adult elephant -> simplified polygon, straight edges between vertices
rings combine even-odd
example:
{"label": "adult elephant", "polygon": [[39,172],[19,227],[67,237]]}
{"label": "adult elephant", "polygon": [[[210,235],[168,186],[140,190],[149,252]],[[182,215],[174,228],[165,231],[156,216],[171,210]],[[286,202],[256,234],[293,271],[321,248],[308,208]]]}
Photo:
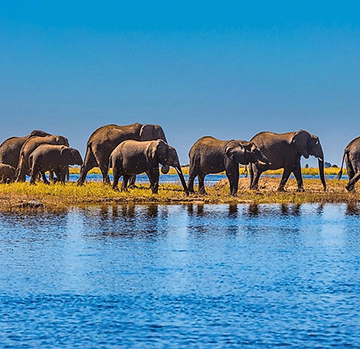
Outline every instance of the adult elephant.
{"label": "adult elephant", "polygon": [[40,173],[43,179],[44,183],[49,184],[49,182],[46,178],[45,173],[47,171],[54,171],[57,177],[57,180],[64,184],[65,184],[65,178],[68,172],[69,165],[82,165],[82,158],[78,150],[64,145],[41,144],[29,155],[29,164],[31,172],[30,184],[35,184],[35,180]]}
{"label": "adult elephant", "polygon": [[346,167],[349,179],[348,184],[347,182],[346,189],[349,191],[354,191],[356,182],[359,180],[360,176],[360,137],[357,137],[348,144],[345,149],[344,152],[340,171],[338,175],[339,181],[342,175],[344,160],[345,160]]}
{"label": "adult elephant", "polygon": [[[300,160],[301,156],[307,158],[311,155],[318,158],[318,162],[320,177],[324,189],[326,192],[326,185],[324,175],[324,154],[318,137],[304,130],[299,130],[301,131],[278,134],[270,132],[262,132],[255,135],[250,141],[256,145],[271,163],[268,169],[275,170],[282,168],[284,169],[281,181],[277,191],[283,191],[286,183],[291,173],[293,173],[297,181],[298,191],[304,191]],[[250,167],[251,182],[250,189],[258,189],[258,183],[260,175],[267,170],[259,164],[252,164]]]}
{"label": "adult elephant", "polygon": [[33,130],[29,135],[21,137],[11,137],[2,142],[0,146],[0,163],[8,164],[16,169],[18,165],[20,152],[23,145],[26,141],[32,137],[38,136],[42,137],[51,135],[49,133],[39,130]]}
{"label": "adult elephant", "polygon": [[[82,186],[90,169],[95,167],[99,167],[101,171],[104,183],[110,183],[108,175],[108,167],[110,154],[120,143],[126,140],[147,141],[152,140],[161,139],[167,142],[163,129],[158,125],[134,123],[129,125],[121,126],[113,124],[100,127],[91,134],[88,141],[83,165],[80,170],[80,175],[77,184]],[[168,172],[168,167],[165,165],[164,172]]]}
{"label": "adult elephant", "polygon": [[113,168],[113,175],[114,179],[113,184],[113,189],[116,190],[120,176],[123,176],[122,190],[127,190],[127,185],[128,181],[131,176],[145,172],[148,176],[150,181],[150,186],[153,194],[157,194],[159,185],[159,163],[165,167],[171,166],[175,168],[178,174],[186,194],[188,194],[186,183],[183,175],[177,153],[175,149],[162,140],[142,141],[127,140],[118,145],[112,152],[109,158],[109,168]]}
{"label": "adult elephant", "polygon": [[263,166],[267,167],[267,160],[258,148],[252,142],[236,140],[219,140],[210,136],[204,136],[195,142],[189,152],[190,163],[189,168],[189,177],[188,186],[189,192],[194,192],[194,180],[198,175],[199,185],[199,192],[205,195],[204,177],[210,173],[217,173],[225,171],[229,181],[230,187],[230,194],[235,196],[238,190],[239,172],[239,164],[245,165],[256,162],[261,162]]}
{"label": "adult elephant", "polygon": [[39,145],[44,144],[62,145],[69,146],[69,143],[67,138],[57,135],[59,136],[33,137],[27,140],[23,145],[20,152],[19,163],[16,172],[16,181],[20,182],[24,182],[26,179],[26,175],[30,173],[30,168],[28,160],[31,154]]}

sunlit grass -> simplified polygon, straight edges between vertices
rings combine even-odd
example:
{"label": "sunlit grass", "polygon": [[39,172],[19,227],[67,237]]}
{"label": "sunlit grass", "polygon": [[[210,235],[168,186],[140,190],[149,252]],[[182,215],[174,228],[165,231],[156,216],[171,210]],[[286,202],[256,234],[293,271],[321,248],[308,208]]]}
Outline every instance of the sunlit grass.
{"label": "sunlit grass", "polygon": [[160,183],[158,194],[152,194],[147,183],[137,184],[138,188],[124,192],[114,191],[111,187],[100,182],[87,182],[82,186],[77,186],[76,183],[56,184],[46,185],[40,182],[33,186],[28,183],[0,184],[0,211],[20,209],[30,201],[37,201],[44,205],[43,209],[52,211],[63,210],[76,205],[80,206],[92,204],[116,204],[132,202],[137,203],[157,203],[161,204],[182,203],[207,203],[211,204],[232,203],[276,203],[280,204],[291,203],[299,204],[304,203],[348,202],[352,203],[357,202],[359,197],[356,193],[348,193],[345,189],[345,180],[338,181],[334,179],[326,181],[328,188],[327,192],[323,191],[320,179],[304,179],[305,192],[301,193],[296,192],[297,187],[295,179],[290,179],[286,186],[287,192],[281,193],[276,191],[279,184],[279,178],[272,178],[264,176],[260,178],[258,191],[249,190],[250,178],[240,178],[238,195],[234,197],[229,195],[229,185],[227,179],[222,180],[211,187],[206,187],[207,195],[200,195],[195,186],[196,193],[188,196],[184,193],[183,188],[178,184]]}

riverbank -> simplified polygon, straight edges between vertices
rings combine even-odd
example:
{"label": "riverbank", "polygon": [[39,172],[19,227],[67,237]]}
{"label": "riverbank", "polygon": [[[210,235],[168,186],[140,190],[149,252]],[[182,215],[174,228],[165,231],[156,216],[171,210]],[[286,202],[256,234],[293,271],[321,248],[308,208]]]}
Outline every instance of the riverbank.
{"label": "riverbank", "polygon": [[286,192],[276,192],[280,178],[262,177],[259,183],[260,187],[258,191],[248,190],[250,178],[240,178],[239,183],[239,191],[237,197],[230,197],[229,192],[229,187],[227,179],[220,181],[211,187],[206,187],[207,195],[201,195],[197,193],[187,196],[179,184],[170,184],[166,183],[160,184],[159,194],[153,196],[148,184],[138,184],[138,189],[132,189],[128,192],[115,192],[108,186],[101,183],[89,182],[80,187],[74,183],[47,185],[40,183],[34,186],[24,183],[0,184],[0,211],[4,212],[28,210],[51,211],[61,211],[73,206],[101,205],[106,204],[125,204],[129,203],[142,204],[155,203],[160,204],[199,203],[210,204],[251,203],[255,204],[268,203],[289,204],[318,203],[349,203],[354,204],[358,202],[360,197],[356,192],[350,193],[345,190],[346,180],[337,181],[336,179],[327,180],[328,189],[324,193],[319,179],[304,179],[304,186],[306,191],[301,193],[296,192],[297,185],[295,179],[290,179],[286,187]]}

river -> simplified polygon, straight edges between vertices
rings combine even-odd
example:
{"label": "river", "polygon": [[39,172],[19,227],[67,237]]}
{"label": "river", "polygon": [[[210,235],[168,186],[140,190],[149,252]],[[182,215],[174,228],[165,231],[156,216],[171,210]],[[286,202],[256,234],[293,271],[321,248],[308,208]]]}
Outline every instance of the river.
{"label": "river", "polygon": [[343,204],[265,205],[213,205],[190,204],[186,205],[141,205],[91,206],[83,209],[72,208],[62,214],[0,213],[0,348],[239,348],[272,348],[283,345],[293,348],[347,347],[360,348],[360,207]]}

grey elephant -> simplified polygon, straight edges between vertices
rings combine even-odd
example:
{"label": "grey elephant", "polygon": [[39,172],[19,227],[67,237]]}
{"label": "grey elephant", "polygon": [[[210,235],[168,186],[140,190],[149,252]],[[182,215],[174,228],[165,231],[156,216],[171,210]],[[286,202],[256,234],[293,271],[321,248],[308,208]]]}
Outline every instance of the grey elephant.
{"label": "grey elephant", "polygon": [[0,183],[10,183],[14,182],[15,178],[15,169],[13,166],[6,164],[0,164]]}
{"label": "grey elephant", "polygon": [[190,163],[189,168],[189,175],[188,186],[189,192],[194,192],[194,179],[198,176],[199,186],[199,191],[202,195],[206,193],[204,183],[205,175],[211,173],[217,173],[225,171],[230,185],[230,195],[237,195],[239,176],[239,164],[246,165],[253,163],[260,162],[265,168],[267,165],[267,160],[258,148],[252,142],[237,140],[220,140],[210,136],[204,136],[195,142],[189,152]]}
{"label": "grey elephant", "polygon": [[[89,170],[95,167],[99,167],[102,174],[104,183],[110,183],[108,175],[108,167],[110,154],[122,141],[129,140],[145,141],[152,140],[161,139],[167,142],[163,129],[158,125],[134,123],[129,125],[121,126],[113,124],[100,127],[91,134],[87,143],[86,153],[84,158],[84,162],[81,168],[79,178],[77,182],[81,186],[84,182],[87,174]],[[168,172],[168,168],[163,170]],[[134,177],[133,182],[136,181]]]}
{"label": "grey elephant", "polygon": [[342,175],[344,160],[345,162],[349,180],[345,188],[349,191],[354,191],[356,182],[359,180],[360,176],[360,137],[357,137],[348,144],[345,149],[343,155],[341,167],[340,171],[338,175],[338,179],[340,180]]}
{"label": "grey elephant", "polygon": [[179,176],[185,192],[188,194],[187,186],[183,175],[177,153],[175,149],[162,140],[146,141],[141,141],[127,140],[118,145],[112,152],[109,159],[109,168],[113,168],[113,189],[117,190],[118,181],[121,176],[123,176],[123,181],[121,190],[127,190],[127,184],[130,176],[146,172],[149,178],[152,193],[157,194],[159,185],[159,164],[166,166],[171,166],[175,168]]}
{"label": "grey elephant", "polygon": [[[270,132],[262,132],[255,135],[250,141],[256,145],[271,163],[267,169],[274,170],[283,168],[284,171],[277,191],[284,191],[284,188],[291,173],[293,173],[297,181],[298,191],[304,191],[302,175],[301,174],[301,156],[307,158],[311,155],[317,157],[321,182],[326,192],[326,184],[324,176],[324,154],[318,137],[304,130],[296,132],[291,132],[279,134]],[[255,163],[250,166],[250,174],[251,178],[250,189],[258,189],[258,183],[260,175],[267,170],[260,165]]]}
{"label": "grey elephant", "polygon": [[57,180],[64,184],[66,175],[67,175],[69,165],[77,165],[81,166],[83,162],[82,158],[78,150],[64,145],[41,144],[29,155],[29,164],[31,172],[30,184],[35,184],[35,180],[40,173],[43,179],[44,183],[49,184],[48,180],[46,179],[45,172],[48,171],[54,171],[57,177]]}
{"label": "grey elephant", "polygon": [[26,179],[26,175],[30,173],[30,167],[28,161],[30,155],[39,145],[44,144],[62,145],[69,146],[69,143],[66,137],[60,136],[46,136],[44,137],[33,137],[27,140],[22,147],[20,152],[19,163],[16,172],[16,181],[20,182],[24,182]]}
{"label": "grey elephant", "polygon": [[17,169],[17,167],[19,160],[20,151],[23,145],[29,138],[37,136],[41,136],[42,137],[51,135],[49,133],[39,130],[33,130],[29,135],[21,137],[11,137],[2,142],[0,146],[0,163],[8,164]]}

